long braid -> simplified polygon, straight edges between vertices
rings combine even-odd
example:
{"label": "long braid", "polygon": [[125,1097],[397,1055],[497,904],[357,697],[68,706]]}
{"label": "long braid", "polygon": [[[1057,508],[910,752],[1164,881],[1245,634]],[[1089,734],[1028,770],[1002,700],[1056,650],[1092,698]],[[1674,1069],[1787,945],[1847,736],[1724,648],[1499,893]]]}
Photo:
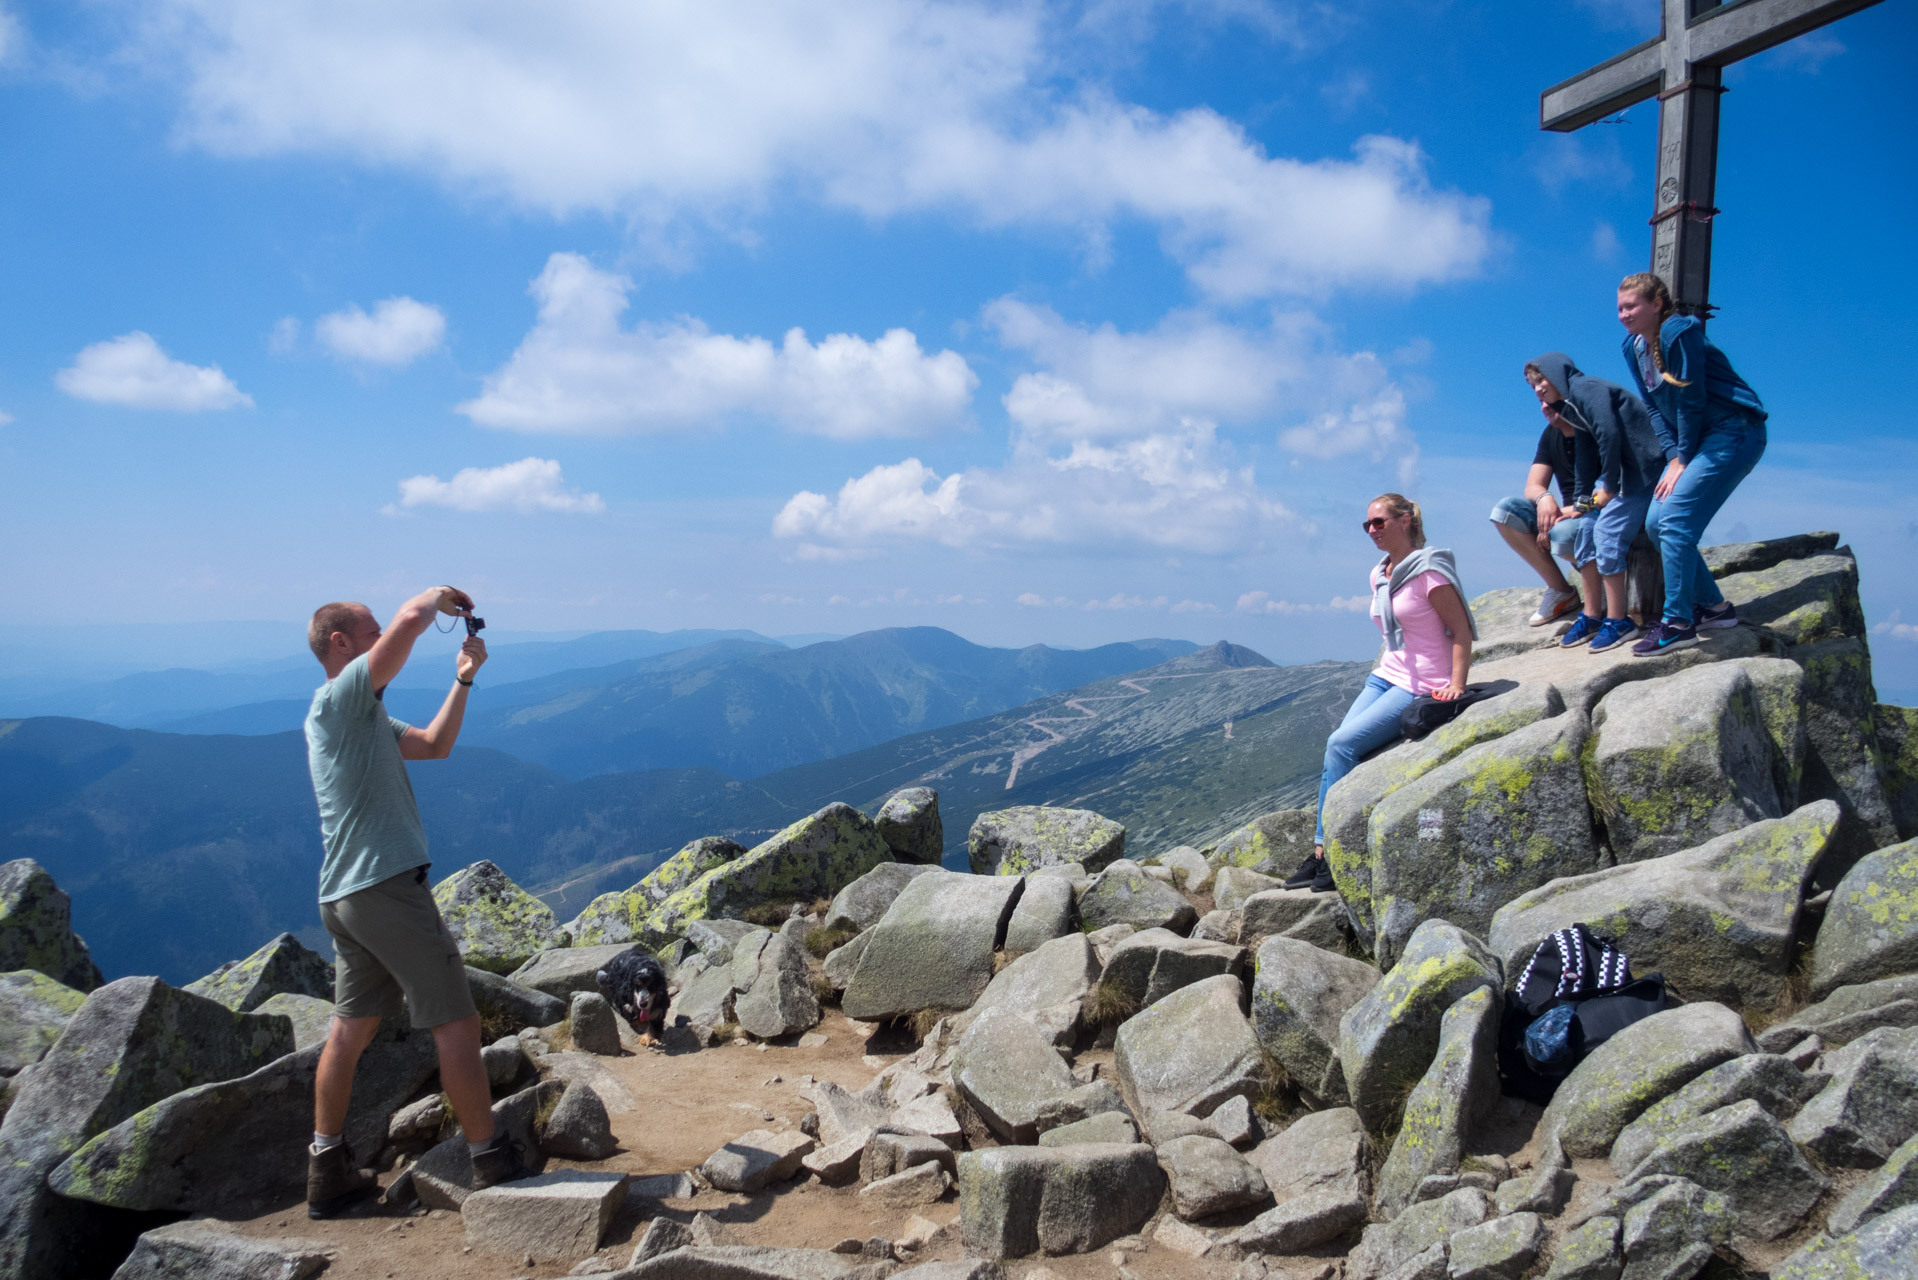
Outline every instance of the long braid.
{"label": "long braid", "polygon": [[[1632,290],[1643,299],[1655,301],[1659,307],[1661,324],[1674,311],[1674,304],[1667,286],[1663,279],[1651,272],[1628,275],[1619,285],[1620,290]],[[1690,382],[1679,380],[1666,369],[1660,334],[1654,333],[1650,338],[1639,338],[1645,344],[1663,383],[1680,387],[1690,386]]]}

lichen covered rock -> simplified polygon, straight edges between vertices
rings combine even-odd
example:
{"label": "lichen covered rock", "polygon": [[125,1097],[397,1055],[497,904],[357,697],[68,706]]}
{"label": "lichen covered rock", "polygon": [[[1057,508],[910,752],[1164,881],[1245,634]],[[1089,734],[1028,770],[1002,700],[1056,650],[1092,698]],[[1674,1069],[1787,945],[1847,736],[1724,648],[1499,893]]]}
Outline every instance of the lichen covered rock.
{"label": "lichen covered rock", "polygon": [[1282,1065],[1291,1081],[1319,1107],[1342,1107],[1349,1101],[1339,1051],[1341,1021],[1348,1010],[1378,983],[1380,975],[1372,966],[1346,958],[1294,938],[1268,938],[1258,947],[1251,1003],[1252,1023],[1261,1046]]}
{"label": "lichen covered rock", "polygon": [[926,787],[909,787],[895,793],[884,802],[875,818],[875,825],[881,837],[900,862],[923,865],[939,865],[944,847],[943,823],[940,816],[937,791]]}
{"label": "lichen covered rock", "polygon": [[1118,858],[1097,875],[1078,901],[1078,911],[1086,929],[1095,930],[1115,924],[1128,924],[1137,929],[1167,929],[1181,935],[1189,932],[1198,919],[1197,911],[1176,889],[1148,875],[1137,864]]}
{"label": "lichen covered rock", "polygon": [[663,901],[648,920],[644,939],[683,936],[692,921],[720,917],[741,918],[751,907],[829,898],[878,864],[892,860],[891,853],[871,821],[851,806],[836,802],[791,825],[744,854],[710,870]]}
{"label": "lichen covered rock", "polygon": [[865,1020],[884,1020],[925,1009],[962,1010],[971,1007],[992,980],[992,954],[1002,938],[1024,882],[1021,878],[931,871],[908,884],[876,926],[845,991],[841,1006],[848,1017]]}
{"label": "lichen covered rock", "polygon": [[1865,983],[1898,975],[1918,973],[1918,840],[1910,840],[1873,852],[1857,862],[1833,891],[1812,957],[1811,975],[1813,995],[1824,997],[1843,985]]}
{"label": "lichen covered rock", "polygon": [[1904,839],[1918,838],[1918,708],[1880,704],[1874,710],[1874,723],[1879,751],[1881,781],[1897,834]]}
{"label": "lichen covered rock", "polygon": [[0,972],[32,968],[77,991],[90,992],[104,981],[83,940],[71,928],[71,901],[39,863],[28,857],[0,864]]}
{"label": "lichen covered rock", "polygon": [[1630,1180],[1661,1175],[1682,1177],[1725,1196],[1737,1217],[1739,1233],[1760,1240],[1771,1240],[1796,1228],[1831,1183],[1811,1167],[1781,1126],[1754,1100],[1746,1099],[1688,1121],[1665,1136],[1630,1173]]}
{"label": "lichen covered rock", "polygon": [[980,813],[967,835],[970,866],[975,875],[1022,875],[1048,866],[1079,864],[1091,873],[1099,871],[1124,854],[1125,827],[1090,810],[1057,808],[1049,806],[1019,806]]}
{"label": "lichen covered rock", "polygon": [[1244,951],[1238,946],[1185,938],[1163,928],[1149,928],[1129,936],[1112,949],[1099,981],[1122,993],[1135,1009],[1148,1007],[1180,987],[1221,974],[1238,975],[1244,963]]}
{"label": "lichen covered rock", "polygon": [[1821,1058],[1819,1069],[1830,1074],[1830,1081],[1790,1120],[1789,1135],[1830,1166],[1871,1168],[1885,1160],[1896,1147],[1918,1132],[1918,1028],[1902,1029],[1880,1028]]}
{"label": "lichen covered rock", "polygon": [[1661,972],[1686,996],[1765,1006],[1778,997],[1792,962],[1804,887],[1839,824],[1839,806],[1826,799],[1806,804],[1785,818],[1765,821],[1717,838],[1693,850],[1560,879],[1516,898],[1494,915],[1489,942],[1508,966],[1522,966],[1537,946],[1555,931],[1583,922],[1627,953],[1636,972]]}
{"label": "lichen covered rock", "polygon": [[509,974],[546,948],[564,945],[562,932],[551,910],[540,900],[525,892],[489,860],[481,860],[444,879],[432,893],[448,931],[456,941],[468,966],[500,974]]}
{"label": "lichen covered rock", "polygon": [[1909,1206],[1870,1220],[1849,1234],[1820,1236],[1782,1262],[1771,1274],[1775,1280],[1918,1280],[1918,1205]]}
{"label": "lichen covered rock", "polygon": [[84,1002],[85,995],[31,968],[0,974],[0,1077],[10,1077],[25,1067],[40,1061]]}
{"label": "lichen covered rock", "polygon": [[1280,877],[1289,875],[1312,849],[1317,817],[1315,809],[1302,808],[1275,811],[1261,816],[1219,839],[1208,860],[1215,867],[1237,867]]}
{"label": "lichen covered rock", "polygon": [[290,933],[282,933],[246,959],[228,963],[183,989],[219,1002],[236,1012],[251,1012],[273,996],[285,993],[332,1000],[334,988],[334,967],[324,957],[307,947]]}
{"label": "lichen covered rock", "polygon": [[1540,1123],[1539,1134],[1558,1140],[1567,1154],[1578,1157],[1606,1156],[1622,1130],[1654,1104],[1716,1065],[1756,1049],[1743,1019],[1734,1011],[1716,1003],[1696,1003],[1669,1009],[1626,1027],[1586,1056],[1559,1086]]}
{"label": "lichen covered rock", "polygon": [[1501,1000],[1492,988],[1482,986],[1469,992],[1443,1014],[1435,1058],[1406,1101],[1401,1126],[1378,1177],[1378,1206],[1383,1216],[1392,1217],[1410,1205],[1425,1177],[1458,1173],[1469,1144],[1495,1104],[1499,1093],[1497,1045]]}

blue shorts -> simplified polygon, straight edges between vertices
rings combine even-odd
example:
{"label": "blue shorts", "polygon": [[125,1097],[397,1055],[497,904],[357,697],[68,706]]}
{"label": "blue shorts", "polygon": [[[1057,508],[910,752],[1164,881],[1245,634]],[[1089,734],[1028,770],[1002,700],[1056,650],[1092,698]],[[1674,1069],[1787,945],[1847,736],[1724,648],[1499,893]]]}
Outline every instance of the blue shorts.
{"label": "blue shorts", "polygon": [[[1594,534],[1594,520],[1590,515],[1559,520],[1548,533],[1553,552],[1580,568],[1598,557]],[[1493,507],[1489,518],[1495,523],[1509,526],[1535,537],[1538,531],[1536,503],[1521,496],[1503,498]]]}
{"label": "blue shorts", "polygon": [[1595,551],[1600,573],[1607,576],[1625,572],[1629,548],[1644,524],[1653,500],[1652,492],[1648,490],[1640,494],[1615,496],[1593,516],[1584,518],[1593,524]]}

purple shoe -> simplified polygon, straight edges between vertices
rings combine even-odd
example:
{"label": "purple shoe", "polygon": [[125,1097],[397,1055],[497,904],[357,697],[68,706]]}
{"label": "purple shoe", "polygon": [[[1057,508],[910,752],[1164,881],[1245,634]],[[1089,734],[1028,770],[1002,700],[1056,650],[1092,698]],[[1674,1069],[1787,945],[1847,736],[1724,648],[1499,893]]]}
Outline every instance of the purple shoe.
{"label": "purple shoe", "polygon": [[1632,651],[1635,656],[1647,657],[1694,645],[1699,641],[1696,628],[1661,621],[1633,646]]}
{"label": "purple shoe", "polygon": [[1735,606],[1727,599],[1716,606],[1694,608],[1693,629],[1699,631],[1730,628],[1739,625]]}

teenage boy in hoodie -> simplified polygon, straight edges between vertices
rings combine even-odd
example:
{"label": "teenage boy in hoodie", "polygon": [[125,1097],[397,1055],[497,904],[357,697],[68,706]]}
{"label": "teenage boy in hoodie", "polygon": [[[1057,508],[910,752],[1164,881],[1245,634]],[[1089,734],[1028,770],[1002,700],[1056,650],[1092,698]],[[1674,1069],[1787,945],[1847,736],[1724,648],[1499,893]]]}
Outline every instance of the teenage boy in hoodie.
{"label": "teenage boy in hoodie", "polygon": [[[1556,554],[1581,569],[1584,604],[1595,616],[1602,607],[1602,586],[1590,541],[1592,521],[1584,516],[1600,466],[1594,437],[1576,431],[1570,422],[1558,418],[1542,392],[1540,397],[1547,422],[1538,441],[1523,495],[1500,499],[1488,516],[1506,542],[1539,576],[1547,588],[1537,609],[1528,620],[1531,626],[1544,626],[1575,614],[1581,606],[1581,591],[1572,585],[1552,558]],[[1556,482],[1558,498],[1551,491]]]}
{"label": "teenage boy in hoodie", "polygon": [[1589,645],[1594,653],[1610,650],[1639,637],[1640,631],[1627,616],[1626,563],[1630,545],[1643,526],[1670,450],[1638,397],[1620,385],[1583,374],[1565,352],[1548,352],[1525,366],[1524,374],[1551,418],[1571,425],[1578,438],[1590,438],[1598,456],[1598,473],[1593,482],[1590,550],[1603,585],[1604,618],[1593,612],[1599,603],[1588,594],[1587,605],[1560,642],[1563,647]]}

